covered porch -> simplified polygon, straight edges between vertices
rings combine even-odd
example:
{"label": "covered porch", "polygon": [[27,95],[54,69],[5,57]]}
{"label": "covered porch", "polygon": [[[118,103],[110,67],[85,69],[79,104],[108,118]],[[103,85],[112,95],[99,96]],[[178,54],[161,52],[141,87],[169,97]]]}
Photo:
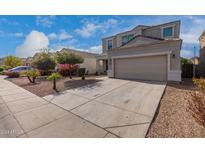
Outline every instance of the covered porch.
{"label": "covered porch", "polygon": [[96,62],[96,69],[98,74],[102,74],[107,75],[108,65],[108,61],[107,54],[102,54],[98,56],[97,55]]}

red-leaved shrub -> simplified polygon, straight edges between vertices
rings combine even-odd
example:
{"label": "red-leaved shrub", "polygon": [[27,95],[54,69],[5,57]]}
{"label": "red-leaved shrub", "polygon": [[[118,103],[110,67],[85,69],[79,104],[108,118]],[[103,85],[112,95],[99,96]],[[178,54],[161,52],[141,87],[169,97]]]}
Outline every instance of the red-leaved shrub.
{"label": "red-leaved shrub", "polygon": [[48,76],[52,74],[54,72],[51,70],[48,71],[44,70],[39,70],[38,68],[38,70],[40,74],[40,76]]}
{"label": "red-leaved shrub", "polygon": [[77,71],[78,67],[78,65],[64,64],[58,64],[58,72],[63,76],[69,76],[71,74],[72,75]]}

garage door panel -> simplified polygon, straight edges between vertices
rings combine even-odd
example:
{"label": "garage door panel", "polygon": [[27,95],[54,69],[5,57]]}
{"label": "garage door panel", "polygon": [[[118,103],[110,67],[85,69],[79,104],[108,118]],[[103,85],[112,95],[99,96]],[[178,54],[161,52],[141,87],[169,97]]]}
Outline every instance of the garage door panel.
{"label": "garage door panel", "polygon": [[115,72],[115,76],[116,78],[133,79],[152,80],[162,81],[166,81],[167,79],[167,56],[165,55],[163,56],[157,56],[141,57],[131,58],[115,59],[115,65],[114,63]]}

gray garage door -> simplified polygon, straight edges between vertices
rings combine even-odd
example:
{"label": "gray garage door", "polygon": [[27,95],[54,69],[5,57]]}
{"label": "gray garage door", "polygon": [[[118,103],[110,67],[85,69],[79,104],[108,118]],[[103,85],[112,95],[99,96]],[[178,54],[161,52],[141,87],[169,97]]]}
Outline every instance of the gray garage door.
{"label": "gray garage door", "polygon": [[134,79],[149,80],[162,81],[166,81],[167,79],[167,56],[165,55],[161,55],[159,56],[150,56],[144,57],[130,58],[116,59],[115,58],[114,63],[115,75],[114,73],[115,78]]}

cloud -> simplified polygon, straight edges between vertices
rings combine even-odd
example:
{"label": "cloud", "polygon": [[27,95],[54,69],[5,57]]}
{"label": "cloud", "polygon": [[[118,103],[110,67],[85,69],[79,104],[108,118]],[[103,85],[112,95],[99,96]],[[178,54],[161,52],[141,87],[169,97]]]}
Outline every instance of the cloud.
{"label": "cloud", "polygon": [[48,38],[51,40],[57,39],[58,37],[56,33],[50,33],[49,35],[48,33]]}
{"label": "cloud", "polygon": [[92,46],[87,50],[93,53],[98,53],[98,54],[102,52],[102,45],[97,45],[99,46]]}
{"label": "cloud", "polygon": [[195,33],[189,32],[187,33],[182,33],[181,36],[182,40],[183,38],[183,43],[191,44],[195,44],[199,43],[198,39],[200,35]]}
{"label": "cloud", "polygon": [[54,22],[56,18],[55,16],[37,16],[36,19],[36,25],[40,25],[44,27],[50,28],[55,22]]}
{"label": "cloud", "polygon": [[20,32],[11,33],[3,32],[5,31],[0,31],[0,37],[8,37],[6,36],[15,37],[19,37],[17,38],[22,37],[24,36],[24,34]]}
{"label": "cloud", "polygon": [[112,19],[109,19],[102,23],[103,27],[102,31],[103,29],[104,31],[105,33],[108,29],[116,27],[118,24],[119,23],[118,20],[114,19],[110,18]]}
{"label": "cloud", "polygon": [[10,36],[19,37],[23,37],[25,35],[23,33],[19,32],[15,33],[10,33]]}
{"label": "cloud", "polygon": [[188,58],[194,57],[194,54],[192,50],[181,50],[181,57]]}
{"label": "cloud", "polygon": [[81,37],[86,38],[87,38],[93,35],[98,29],[102,28],[102,26],[101,25],[97,25],[92,23],[88,23],[85,25],[80,29],[76,29],[76,33],[80,35]]}
{"label": "cloud", "polygon": [[6,24],[15,26],[19,25],[19,23],[15,21],[11,21],[5,18],[0,18],[0,24]]}
{"label": "cloud", "polygon": [[92,46],[88,48],[79,48],[71,46],[72,47],[67,47],[69,48],[82,51],[92,53],[100,54],[102,51],[102,45],[95,45],[97,46]]}
{"label": "cloud", "polygon": [[186,29],[185,27],[183,28],[187,30],[181,33],[181,38],[183,39],[183,43],[192,44],[198,44],[199,42],[198,40],[200,36],[205,29],[205,19],[203,18],[198,17],[200,16],[187,16],[187,18],[189,21],[189,26],[190,24],[189,28],[186,24]]}
{"label": "cloud", "polygon": [[53,33],[55,32],[48,34],[48,38],[51,40],[57,40],[61,41],[71,39],[74,37],[67,32],[68,31],[62,30],[61,30],[59,34]]}
{"label": "cloud", "polygon": [[67,32],[65,30],[61,30],[59,37],[59,40],[64,40],[73,38],[72,37],[72,35],[71,35]]}
{"label": "cloud", "polygon": [[33,56],[37,51],[41,49],[48,48],[49,42],[48,38],[47,37],[43,32],[39,32],[39,31],[34,30],[30,32],[26,37],[24,41],[21,45],[16,48],[16,55],[20,57],[26,57]]}
{"label": "cloud", "polygon": [[109,29],[114,27],[118,24],[118,20],[114,19],[110,18],[112,19],[109,19],[103,22],[91,23],[87,21],[85,23],[83,27],[79,29],[77,29],[75,30],[77,34],[78,34],[82,37],[84,38],[88,38],[94,35],[97,31],[100,32],[104,33]]}

